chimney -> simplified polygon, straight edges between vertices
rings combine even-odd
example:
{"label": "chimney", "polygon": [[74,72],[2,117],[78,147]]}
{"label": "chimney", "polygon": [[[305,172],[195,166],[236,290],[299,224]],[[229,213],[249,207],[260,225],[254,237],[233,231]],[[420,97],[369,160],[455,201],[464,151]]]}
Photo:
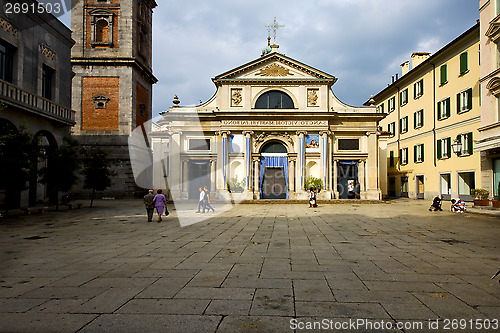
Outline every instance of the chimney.
{"label": "chimney", "polygon": [[424,52],[415,52],[411,54],[412,68],[415,68],[430,57],[430,53]]}
{"label": "chimney", "polygon": [[405,61],[402,65],[401,63],[402,71],[402,76],[406,75],[409,71],[409,63],[410,65],[409,61]]}

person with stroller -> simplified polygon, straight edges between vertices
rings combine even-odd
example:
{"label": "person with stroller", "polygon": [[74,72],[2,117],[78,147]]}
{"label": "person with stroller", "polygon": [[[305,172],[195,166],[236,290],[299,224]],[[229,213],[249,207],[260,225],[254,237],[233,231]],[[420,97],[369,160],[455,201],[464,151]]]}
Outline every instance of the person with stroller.
{"label": "person with stroller", "polygon": [[466,206],[464,201],[463,201],[459,198],[455,199],[452,199],[451,202],[451,210],[452,212],[463,213],[466,211]]}

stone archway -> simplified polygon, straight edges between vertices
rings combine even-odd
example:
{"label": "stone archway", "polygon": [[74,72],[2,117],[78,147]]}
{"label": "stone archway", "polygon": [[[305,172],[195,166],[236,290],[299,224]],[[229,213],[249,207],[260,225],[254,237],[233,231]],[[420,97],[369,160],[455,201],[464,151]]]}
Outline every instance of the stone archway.
{"label": "stone archway", "polygon": [[55,203],[58,199],[58,189],[51,183],[41,184],[37,181],[40,175],[40,171],[44,168],[51,168],[54,162],[53,159],[53,152],[57,149],[58,145],[57,141],[52,133],[46,130],[41,130],[34,135],[32,144],[37,147],[38,155],[38,162],[33,165],[34,170],[31,172],[31,176],[29,188],[29,202],[31,206],[40,201],[45,201],[47,198],[51,204]]}

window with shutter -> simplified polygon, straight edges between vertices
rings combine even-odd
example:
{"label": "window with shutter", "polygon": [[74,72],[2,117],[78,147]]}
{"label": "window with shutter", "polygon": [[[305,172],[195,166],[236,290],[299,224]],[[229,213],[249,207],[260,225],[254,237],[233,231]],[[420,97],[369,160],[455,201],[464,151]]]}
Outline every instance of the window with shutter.
{"label": "window with shutter", "polygon": [[437,157],[438,159],[442,159],[443,155],[442,148],[442,140],[437,140]]}
{"label": "window with shutter", "polygon": [[390,167],[393,167],[394,165],[394,151],[390,151]]}
{"label": "window with shutter", "polygon": [[473,153],[473,145],[472,132],[468,133],[467,132],[467,137],[468,143],[467,148],[468,152],[467,150],[468,155],[472,155]]}
{"label": "window with shutter", "polygon": [[400,106],[404,106],[405,105],[408,103],[408,88],[406,88],[406,89],[400,92]]}
{"label": "window with shutter", "polygon": [[422,96],[423,94],[423,79],[420,80],[414,84],[414,99],[416,99]]}
{"label": "window with shutter", "polygon": [[449,97],[445,100],[446,110],[446,116],[447,118],[450,117],[450,97]]}
{"label": "window with shutter", "polygon": [[388,109],[389,113],[393,112],[395,109],[395,97],[391,97],[388,101]]}
{"label": "window with shutter", "polygon": [[472,88],[470,88],[457,94],[457,113],[461,113],[466,112],[472,109]]}
{"label": "window with shutter", "polygon": [[446,157],[449,158],[451,157],[452,146],[451,145],[451,138],[447,138],[446,141]]}
{"label": "window with shutter", "polygon": [[465,52],[460,55],[460,73],[461,75],[466,73],[468,70],[468,54],[469,53]]}
{"label": "window with shutter", "polygon": [[448,80],[447,79],[447,64],[445,64],[440,67],[440,84],[442,85],[446,84]]}
{"label": "window with shutter", "polygon": [[440,101],[439,101],[437,106],[438,108],[438,120],[442,120],[448,118],[450,115],[450,102],[449,104],[450,98],[448,98]]}

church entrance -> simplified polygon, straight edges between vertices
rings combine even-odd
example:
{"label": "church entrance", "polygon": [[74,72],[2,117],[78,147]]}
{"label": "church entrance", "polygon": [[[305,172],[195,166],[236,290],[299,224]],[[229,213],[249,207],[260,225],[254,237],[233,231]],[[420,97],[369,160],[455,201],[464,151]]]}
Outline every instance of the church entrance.
{"label": "church entrance", "polygon": [[270,142],[263,147],[261,151],[260,176],[260,187],[261,199],[285,199],[289,197],[288,186],[288,160],[286,147],[281,142]]}
{"label": "church entrance", "polygon": [[339,161],[337,169],[337,190],[339,193],[339,199],[360,199],[360,191],[358,177],[358,163],[355,161]]}
{"label": "church entrance", "polygon": [[199,199],[199,187],[207,186],[210,190],[210,161],[206,160],[191,160],[189,163],[189,199]]}

